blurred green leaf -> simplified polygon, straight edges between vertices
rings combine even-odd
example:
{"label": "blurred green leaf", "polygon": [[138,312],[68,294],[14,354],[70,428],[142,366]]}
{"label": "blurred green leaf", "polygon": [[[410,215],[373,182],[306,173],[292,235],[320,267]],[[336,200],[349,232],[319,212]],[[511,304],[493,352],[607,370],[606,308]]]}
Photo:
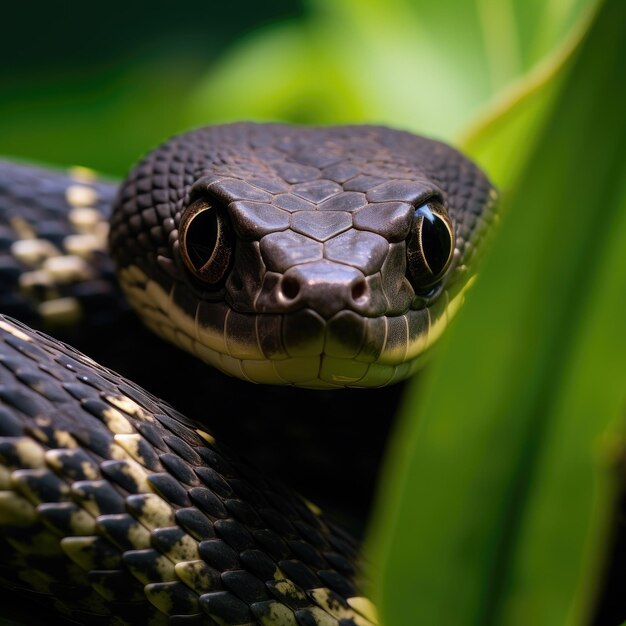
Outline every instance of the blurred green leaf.
{"label": "blurred green leaf", "polygon": [[465,2],[433,0],[310,0],[311,14],[309,20],[275,26],[242,41],[200,85],[189,109],[191,125],[213,120],[256,119],[281,119],[309,123],[378,122],[452,140],[494,97],[555,55],[596,4],[595,0],[570,0],[566,2],[545,2],[541,0],[478,0]]}
{"label": "blurred green leaf", "polygon": [[443,340],[442,350],[423,386],[407,402],[403,424],[396,435],[370,546],[378,567],[375,583],[384,623],[393,626],[527,626],[584,625],[592,610],[616,483],[616,467],[624,448],[626,337],[622,327],[626,307],[626,129],[624,84],[619,82],[626,57],[626,41],[622,32],[626,17],[626,5],[620,0],[606,0],[555,96],[543,133],[538,137],[521,177],[505,202],[503,223],[466,306]]}
{"label": "blurred green leaf", "polygon": [[592,4],[562,42],[554,54],[549,55],[529,72],[505,89],[465,128],[456,141],[465,153],[473,157],[490,175],[497,185],[504,189],[508,188],[516,178],[534,147],[536,138],[540,137],[547,115],[551,111],[555,98],[560,91],[564,70],[588,29],[595,14],[596,5]]}

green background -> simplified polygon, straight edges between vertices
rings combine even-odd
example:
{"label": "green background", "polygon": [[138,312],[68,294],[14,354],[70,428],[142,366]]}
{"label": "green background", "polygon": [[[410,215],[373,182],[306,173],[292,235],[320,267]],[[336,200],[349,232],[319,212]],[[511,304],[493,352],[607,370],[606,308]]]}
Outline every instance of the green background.
{"label": "green background", "polygon": [[123,175],[140,155],[170,135],[187,128],[186,111],[188,98],[198,83],[218,63],[225,49],[235,41],[271,23],[296,18],[304,13],[303,3],[290,0],[227,2],[197,1],[158,6],[154,3],[113,0],[106,3],[83,3],[9,2],[2,9],[3,32],[0,45],[0,154],[64,165],[78,164],[93,167],[108,174]]}

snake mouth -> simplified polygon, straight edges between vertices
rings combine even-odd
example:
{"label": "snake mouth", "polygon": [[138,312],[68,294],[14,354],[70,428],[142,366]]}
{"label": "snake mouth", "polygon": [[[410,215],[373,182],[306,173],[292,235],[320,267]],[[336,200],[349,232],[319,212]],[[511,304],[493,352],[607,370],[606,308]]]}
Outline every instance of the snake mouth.
{"label": "snake mouth", "polygon": [[227,374],[255,383],[289,385],[313,388],[378,387],[392,384],[406,378],[419,368],[429,347],[437,339],[460,304],[469,282],[460,290],[447,289],[429,306],[397,315],[368,317],[351,310],[340,311],[328,319],[308,308],[288,313],[243,313],[235,311],[224,302],[209,302],[202,300],[190,303],[184,285],[175,283],[169,292],[134,265],[120,271],[120,281],[129,300],[148,326],[161,336]]}

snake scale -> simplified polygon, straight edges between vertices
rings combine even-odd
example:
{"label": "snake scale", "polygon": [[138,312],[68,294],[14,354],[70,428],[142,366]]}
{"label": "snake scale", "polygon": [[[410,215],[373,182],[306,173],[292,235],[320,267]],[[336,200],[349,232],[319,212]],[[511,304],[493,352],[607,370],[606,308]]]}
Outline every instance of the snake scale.
{"label": "snake scale", "polygon": [[339,391],[313,393],[350,394],[344,387],[382,387],[410,377],[461,301],[473,256],[493,216],[495,193],[486,176],[464,156],[442,143],[383,127],[353,126],[320,128],[244,123],[203,128],[174,138],[146,155],[119,188],[79,169],[64,173],[9,163],[0,165],[0,371],[0,580],[5,607],[14,602],[70,622],[93,624],[178,624],[302,626],[370,626],[377,623],[376,610],[365,597],[357,543],[317,507],[273,478],[261,474],[209,432],[218,416],[207,397],[203,423],[189,419],[149,392],[30,325],[70,340],[91,332],[112,343],[129,315],[127,299],[148,326],[166,339],[241,381],[238,394],[255,396],[251,382]]}

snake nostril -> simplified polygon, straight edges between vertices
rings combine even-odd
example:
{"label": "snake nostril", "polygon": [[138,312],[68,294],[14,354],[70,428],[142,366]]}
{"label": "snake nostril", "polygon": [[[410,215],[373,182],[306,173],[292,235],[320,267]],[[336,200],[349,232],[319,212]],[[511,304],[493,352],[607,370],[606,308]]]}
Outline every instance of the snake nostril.
{"label": "snake nostril", "polygon": [[353,301],[357,301],[365,296],[366,290],[366,284],[365,280],[359,280],[353,284],[351,290],[351,294]]}
{"label": "snake nostril", "polygon": [[300,291],[300,285],[298,280],[292,276],[287,276],[282,279],[281,285],[281,291],[283,295],[286,299],[292,300],[296,298]]}

